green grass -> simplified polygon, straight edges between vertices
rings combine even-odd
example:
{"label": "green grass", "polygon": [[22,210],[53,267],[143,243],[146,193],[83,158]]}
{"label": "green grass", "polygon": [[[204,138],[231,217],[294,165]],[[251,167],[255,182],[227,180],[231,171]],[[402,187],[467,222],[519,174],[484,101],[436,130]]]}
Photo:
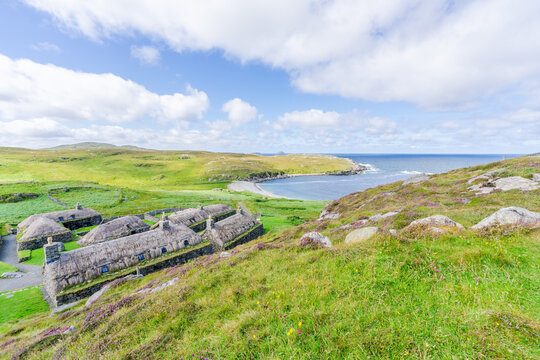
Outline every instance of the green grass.
{"label": "green grass", "polygon": [[93,225],[95,226],[90,226],[82,228],[80,228],[71,232],[76,235],[77,235],[83,232],[89,232],[91,230],[95,228],[100,225]]}
{"label": "green grass", "polygon": [[19,270],[15,267],[13,267],[13,266],[3,262],[0,262],[0,275],[6,272],[16,271]]}
{"label": "green grass", "polygon": [[[0,165],[3,170],[0,176],[2,182],[70,180],[75,181],[88,181],[106,185],[136,188],[153,188],[207,190],[225,187],[228,181],[249,176],[253,174],[282,172],[289,173],[314,173],[347,170],[351,165],[348,160],[329,156],[307,155],[264,156],[248,154],[216,153],[193,151],[140,151],[109,149],[51,150],[42,151],[8,148],[0,148]],[[189,159],[184,159],[184,155],[188,155]],[[13,193],[18,191],[5,192]]]}
{"label": "green grass", "polygon": [[[192,358],[191,354],[215,359],[465,359],[536,359],[540,357],[540,230],[501,230],[488,234],[465,230],[436,237],[420,233],[415,239],[381,233],[360,244],[346,245],[343,237],[352,230],[340,226],[379,213],[401,208],[400,215],[383,220],[376,225],[386,229],[403,227],[415,219],[437,213],[448,215],[468,227],[501,207],[516,205],[540,212],[540,191],[523,192],[513,191],[477,196],[467,190],[466,180],[484,171],[499,167],[509,175],[527,175],[539,167],[536,158],[519,158],[482,167],[460,170],[434,176],[427,182],[405,186],[400,182],[353,194],[329,204],[327,210],[342,214],[338,219],[306,222],[293,227],[305,213],[316,217],[321,203],[269,200],[243,195],[222,193],[244,203],[251,211],[261,213],[269,233],[262,238],[235,249],[231,257],[209,256],[114,287],[90,308],[79,307],[59,316],[38,315],[30,319],[22,319],[6,333],[0,329],[0,342],[13,342],[0,355],[9,357],[16,348],[35,342],[43,331],[73,325],[78,329],[76,334],[63,337],[60,342],[41,342],[24,356],[29,359],[46,359],[58,356],[73,359]],[[297,245],[302,234],[317,230],[330,237],[334,246],[329,249],[302,249]],[[176,277],[178,283],[154,294],[135,294],[143,288],[154,288]],[[252,245],[259,242],[268,243],[268,249],[256,250]],[[465,205],[460,198],[470,198],[471,202]]]}
{"label": "green grass", "polygon": [[[22,264],[29,265],[40,265],[40,266],[44,264],[44,252],[43,248],[37,248],[39,249],[30,250],[30,259],[22,263]],[[75,249],[80,248],[80,247],[77,243],[77,241],[70,241],[72,242],[68,242],[64,243],[66,251],[74,250]]]}
{"label": "green grass", "polygon": [[[12,296],[8,293],[0,293],[0,333],[11,327],[15,324],[14,320],[24,318],[37,313],[48,312],[49,308],[46,302],[44,301],[43,296],[39,288],[28,288],[17,291],[11,294]],[[11,325],[5,324],[11,321]]]}

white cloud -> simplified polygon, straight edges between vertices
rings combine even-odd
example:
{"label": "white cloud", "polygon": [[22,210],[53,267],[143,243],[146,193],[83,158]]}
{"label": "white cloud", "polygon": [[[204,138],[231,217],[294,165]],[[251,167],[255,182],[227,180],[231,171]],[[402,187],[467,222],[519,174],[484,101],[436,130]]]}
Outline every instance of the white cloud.
{"label": "white cloud", "polygon": [[132,81],[110,74],[99,74],[78,72],[49,64],[43,65],[26,59],[14,60],[0,54],[0,116],[1,120],[29,120],[40,118],[63,121],[104,121],[116,123],[145,120],[179,123],[202,118],[209,106],[209,99],[205,92],[194,89],[188,86],[185,94],[177,93],[166,95],[159,95]]}
{"label": "white cloud", "polygon": [[228,114],[228,119],[232,126],[239,126],[245,124],[254,120],[257,116],[257,109],[253,106],[246,102],[238,98],[235,98],[225,103],[222,107],[222,111]]}
{"label": "white cloud", "polygon": [[340,113],[333,111],[326,112],[319,109],[311,109],[304,111],[294,111],[280,115],[274,125],[275,130],[284,130],[291,131],[301,129],[306,132],[322,132],[326,133],[328,130],[337,131],[361,131],[373,135],[394,133],[397,127],[396,123],[380,117],[367,117],[357,111],[353,111],[349,113]]}
{"label": "white cloud", "polygon": [[33,46],[31,47],[36,51],[56,52],[57,53],[61,52],[61,49],[55,44],[48,42],[40,42],[36,44],[31,45]]}
{"label": "white cloud", "polygon": [[131,56],[139,60],[141,63],[146,64],[154,65],[159,63],[161,57],[160,52],[157,48],[150,46],[131,46],[131,51],[130,49]]}
{"label": "white cloud", "polygon": [[153,39],[163,40],[175,51],[222,49],[226,55],[244,61],[257,61],[289,71],[294,84],[305,92],[328,93],[377,101],[408,101],[428,107],[464,106],[499,92],[518,89],[523,82],[540,78],[540,47],[537,40],[540,36],[540,2],[533,0],[514,1],[510,0],[424,0],[353,1],[349,0],[321,1],[310,0],[284,1],[266,1],[232,0],[228,2],[176,0],[134,0],[129,2],[101,0],[87,1],[41,0],[22,0],[36,8],[50,13],[68,27],[73,28],[94,39],[120,34],[141,33]]}
{"label": "white cloud", "polygon": [[319,109],[312,109],[305,111],[295,111],[286,113],[279,117],[274,126],[277,130],[291,130],[298,127],[305,129],[324,129],[338,127],[342,121],[342,115],[333,111],[329,112],[325,112]]}

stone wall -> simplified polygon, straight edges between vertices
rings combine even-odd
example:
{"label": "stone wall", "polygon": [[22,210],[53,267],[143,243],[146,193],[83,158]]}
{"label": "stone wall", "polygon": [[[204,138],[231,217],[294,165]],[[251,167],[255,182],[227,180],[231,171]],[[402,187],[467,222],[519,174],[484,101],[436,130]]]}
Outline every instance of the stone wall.
{"label": "stone wall", "polygon": [[[139,270],[142,275],[146,275],[166,268],[184,264],[193,259],[206,255],[213,254],[212,244],[205,245],[206,246],[188,251],[152,264],[145,266],[139,267]],[[90,296],[99,290],[107,283],[118,278],[136,274],[136,267],[130,272],[120,274],[116,277],[109,278],[101,282],[79,290],[63,294],[61,293],[57,294],[54,301],[56,306],[59,306],[71,303]]]}
{"label": "stone wall", "polygon": [[225,245],[224,249],[227,250],[231,249],[239,245],[246,243],[259,237],[263,235],[264,231],[263,224],[261,223],[244,234]]}
{"label": "stone wall", "polygon": [[80,228],[92,226],[101,224],[102,220],[103,220],[101,215],[98,215],[90,217],[70,220],[68,220],[60,223],[69,230],[75,230]]}
{"label": "stone wall", "polygon": [[[17,241],[17,251],[24,250],[34,250],[43,247],[43,245],[47,244],[47,237],[40,237],[25,241]],[[55,235],[50,235],[54,242],[69,242],[73,241],[73,238],[71,232],[67,232]]]}
{"label": "stone wall", "polygon": [[[139,267],[140,274],[145,275],[167,268],[184,264],[196,258],[214,253],[221,250],[216,248],[213,244],[208,244],[203,247],[191,250],[171,257],[165,258],[161,261],[157,261],[151,264]],[[136,267],[133,267],[133,270],[129,272],[123,272],[117,276],[104,279],[103,281],[79,290],[56,294],[54,301],[56,306],[60,306],[74,302],[90,296],[101,289],[105,284],[118,278],[136,274]],[[257,226],[227,244],[225,249],[228,250],[257,238],[264,234],[263,224],[258,224]]]}
{"label": "stone wall", "polygon": [[[206,229],[207,224],[206,220],[189,226],[193,231],[198,232],[199,232]],[[235,214],[237,212],[233,210],[224,214],[213,217],[214,221],[217,222],[227,218]]]}

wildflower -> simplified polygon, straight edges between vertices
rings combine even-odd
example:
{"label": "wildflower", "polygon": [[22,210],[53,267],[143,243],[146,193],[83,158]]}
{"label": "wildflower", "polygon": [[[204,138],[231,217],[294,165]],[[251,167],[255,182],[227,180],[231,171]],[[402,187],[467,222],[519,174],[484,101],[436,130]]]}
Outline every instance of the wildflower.
{"label": "wildflower", "polygon": [[261,304],[260,303],[260,301],[257,301],[257,305]]}
{"label": "wildflower", "polygon": [[355,269],[355,272],[358,272],[358,269]]}
{"label": "wildflower", "polygon": [[298,328],[298,333],[301,334],[302,333],[300,328],[299,330]]}
{"label": "wildflower", "polygon": [[302,322],[300,321],[298,324],[299,328],[300,327],[302,326]]}
{"label": "wildflower", "polygon": [[303,282],[301,281],[303,280],[298,280],[299,283]]}
{"label": "wildflower", "polygon": [[253,338],[256,339],[258,337],[255,335],[253,335]]}
{"label": "wildflower", "polygon": [[408,351],[404,351],[406,352],[403,354],[408,355],[409,354]]}

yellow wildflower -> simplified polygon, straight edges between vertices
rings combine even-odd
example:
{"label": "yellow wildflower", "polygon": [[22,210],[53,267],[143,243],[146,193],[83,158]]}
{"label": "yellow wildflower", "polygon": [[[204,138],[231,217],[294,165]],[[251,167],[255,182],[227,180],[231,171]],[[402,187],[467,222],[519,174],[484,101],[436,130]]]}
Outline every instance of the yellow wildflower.
{"label": "yellow wildflower", "polygon": [[302,326],[302,322],[300,321],[298,324],[299,328],[300,327]]}

